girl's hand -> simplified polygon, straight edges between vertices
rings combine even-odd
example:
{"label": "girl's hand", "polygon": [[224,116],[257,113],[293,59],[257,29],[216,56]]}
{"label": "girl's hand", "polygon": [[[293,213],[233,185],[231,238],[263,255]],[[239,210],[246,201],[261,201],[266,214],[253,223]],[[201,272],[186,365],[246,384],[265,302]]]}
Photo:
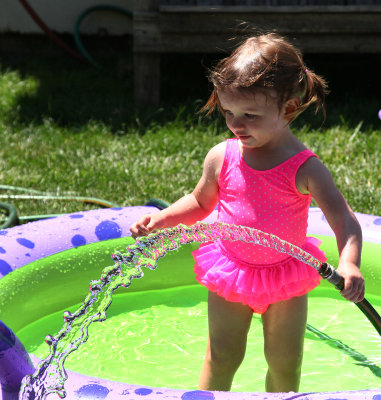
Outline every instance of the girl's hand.
{"label": "girl's hand", "polygon": [[356,303],[362,301],[364,297],[365,288],[364,279],[357,265],[347,262],[339,265],[337,272],[344,278],[344,289],[339,293],[348,300]]}
{"label": "girl's hand", "polygon": [[164,225],[164,221],[159,216],[160,213],[156,213],[154,214],[148,214],[144,215],[135,223],[130,227],[130,230],[133,238],[135,239],[140,236],[146,236],[151,233],[157,230],[162,228]]}

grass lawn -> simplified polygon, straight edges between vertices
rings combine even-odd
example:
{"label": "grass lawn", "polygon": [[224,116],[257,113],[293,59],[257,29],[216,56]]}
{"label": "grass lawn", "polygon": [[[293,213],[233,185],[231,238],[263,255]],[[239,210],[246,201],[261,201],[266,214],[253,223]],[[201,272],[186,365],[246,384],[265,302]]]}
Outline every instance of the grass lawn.
{"label": "grass lawn", "polygon": [[[0,52],[0,186],[0,196],[27,194],[14,189],[4,189],[4,185],[32,189],[53,195],[68,195],[104,199],[123,206],[144,204],[151,196],[172,202],[192,189],[200,176],[203,158],[210,147],[230,136],[221,118],[204,118],[196,112],[206,99],[210,88],[202,64],[210,66],[213,60],[211,56],[168,55],[162,58],[162,105],[158,108],[137,110],[133,104],[130,53],[119,48],[110,50],[105,58],[102,46],[91,48],[106,66],[104,71],[95,70],[92,66],[72,59],[45,39],[37,38],[38,52],[33,47],[20,51]],[[309,111],[293,124],[295,133],[330,169],[338,186],[355,211],[381,215],[381,123],[378,119],[380,84],[368,77],[378,75],[379,57],[369,56],[350,65],[348,55],[340,64],[334,56],[310,56],[306,63],[327,77],[331,85],[326,121]],[[2,197],[0,201],[14,203],[20,215],[66,213],[95,207],[75,201],[9,199]],[[345,75],[339,65],[345,65]]]}

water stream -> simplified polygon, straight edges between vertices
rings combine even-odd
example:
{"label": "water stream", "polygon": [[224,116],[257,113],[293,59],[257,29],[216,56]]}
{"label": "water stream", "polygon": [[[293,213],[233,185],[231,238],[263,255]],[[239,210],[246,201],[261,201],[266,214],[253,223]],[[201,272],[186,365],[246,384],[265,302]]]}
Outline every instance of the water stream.
{"label": "water stream", "polygon": [[127,247],[127,251],[123,254],[119,252],[112,255],[115,264],[104,269],[99,280],[90,282],[89,292],[78,310],[73,313],[64,312],[64,327],[54,336],[47,336],[46,340],[50,349],[50,353],[38,366],[35,372],[31,375],[27,375],[23,380],[18,400],[26,400],[45,399],[48,394],[57,393],[62,399],[66,396],[64,386],[67,376],[64,366],[67,357],[88,339],[88,329],[91,323],[105,320],[107,310],[111,304],[113,292],[120,287],[128,287],[132,279],[143,277],[142,266],[154,270],[157,266],[157,260],[165,256],[166,252],[178,249],[180,245],[195,242],[210,242],[218,240],[242,241],[272,248],[296,258],[316,269],[320,266],[321,262],[300,248],[280,239],[276,236],[251,228],[216,222],[211,224],[198,223],[190,227],[179,225],[173,228],[165,229],[136,240],[135,244]]}

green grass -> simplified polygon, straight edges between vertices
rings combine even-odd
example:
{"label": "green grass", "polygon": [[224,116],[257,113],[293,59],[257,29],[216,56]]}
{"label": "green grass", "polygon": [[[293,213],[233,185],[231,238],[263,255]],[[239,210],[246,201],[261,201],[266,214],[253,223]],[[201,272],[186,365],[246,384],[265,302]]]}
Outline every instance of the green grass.
{"label": "green grass", "polygon": [[[42,46],[38,56],[31,50],[27,56],[0,54],[0,185],[9,185],[37,190],[55,195],[67,194],[105,199],[123,206],[144,204],[151,196],[172,202],[192,190],[201,173],[203,160],[209,148],[229,136],[221,119],[203,118],[196,112],[205,100],[209,89],[201,63],[196,56],[183,56],[175,66],[171,55],[163,58],[163,101],[160,108],[138,110],[133,105],[130,68],[114,68],[111,60],[106,73],[98,71],[89,66],[67,58],[61,51],[49,46]],[[365,93],[343,93],[341,98],[332,94],[328,103],[328,115],[325,122],[310,111],[295,122],[295,132],[321,159],[330,169],[338,186],[355,211],[381,215],[381,125],[378,116],[377,90]],[[15,204],[20,215],[70,212],[95,207],[72,201],[46,201],[6,199],[0,200]],[[0,195],[21,194],[13,190],[0,190]]]}

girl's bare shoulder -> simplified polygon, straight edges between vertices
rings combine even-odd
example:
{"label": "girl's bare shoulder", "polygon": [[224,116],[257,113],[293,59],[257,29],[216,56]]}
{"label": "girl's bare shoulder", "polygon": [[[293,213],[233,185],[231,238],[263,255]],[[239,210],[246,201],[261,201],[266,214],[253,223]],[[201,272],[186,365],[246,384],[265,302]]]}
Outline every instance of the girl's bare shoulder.
{"label": "girl's bare shoulder", "polygon": [[333,183],[332,176],[330,172],[326,166],[316,157],[312,157],[308,158],[299,169],[296,176],[296,185],[300,193],[305,194],[311,193],[313,190],[313,188],[330,188]]}
{"label": "girl's bare shoulder", "polygon": [[219,143],[214,146],[209,150],[208,155],[210,154],[211,155],[214,157],[224,157],[226,149],[227,141],[224,141]]}
{"label": "girl's bare shoulder", "polygon": [[210,169],[210,168],[214,169],[214,170],[218,176],[222,166],[224,160],[227,142],[225,141],[220,143],[219,143],[210,149],[205,159],[204,166],[204,168]]}

